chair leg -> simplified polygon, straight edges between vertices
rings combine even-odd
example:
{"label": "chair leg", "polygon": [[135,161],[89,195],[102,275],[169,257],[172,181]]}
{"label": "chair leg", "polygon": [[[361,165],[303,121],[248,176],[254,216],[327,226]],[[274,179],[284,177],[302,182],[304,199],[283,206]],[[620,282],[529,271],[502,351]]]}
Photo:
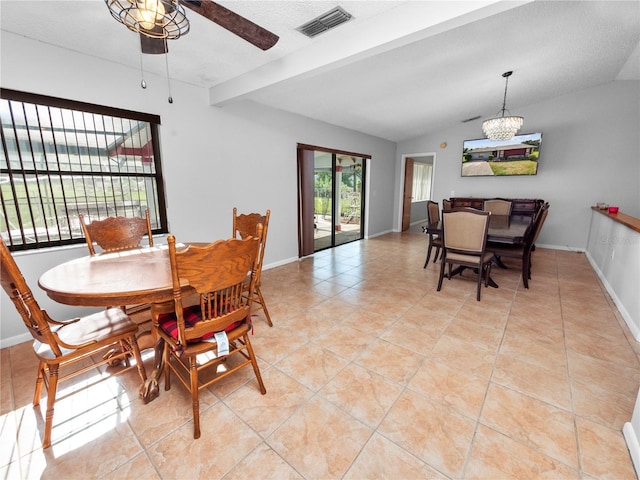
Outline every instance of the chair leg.
{"label": "chair leg", "polygon": [[260,371],[258,366],[256,357],[249,339],[249,335],[245,333],[244,338],[245,345],[256,377],[258,382],[260,391],[262,395],[266,394],[266,389],[263,382]]}
{"label": "chair leg", "polygon": [[[426,268],[429,262],[430,257],[431,255],[432,247],[431,243],[429,243],[427,251],[427,254],[425,262],[423,268]],[[436,253],[436,258],[437,256],[437,251]]]}
{"label": "chair leg", "polygon": [[33,401],[33,406],[38,406],[40,403],[41,394],[44,383],[44,377],[45,373],[46,365],[43,361],[39,362],[38,371]]}
{"label": "chair leg", "polygon": [[194,426],[194,439],[200,438],[201,434],[200,430],[199,413],[199,403],[198,372],[196,359],[195,355],[189,358],[190,370],[190,386],[192,397],[192,403]]}
{"label": "chair leg", "polygon": [[258,297],[259,302],[264,312],[266,318],[270,327],[273,327],[273,324],[271,320],[270,315],[267,308],[266,303],[262,294],[259,286],[256,286],[256,293]]}
{"label": "chair leg", "polygon": [[437,291],[440,291],[442,286],[444,276],[445,264],[446,263],[443,259],[441,262],[441,264],[440,273],[438,282]]}
{"label": "chair leg", "polygon": [[481,293],[482,277],[484,272],[484,268],[481,264],[478,269],[477,288],[477,301],[480,301],[481,297]]}
{"label": "chair leg", "polygon": [[530,276],[530,262],[529,258],[526,254],[523,258],[522,273],[523,283],[525,288],[528,289],[528,281],[531,277]]}
{"label": "chair leg", "polygon": [[163,356],[164,360],[163,361],[164,376],[165,382],[165,391],[169,391],[171,387],[170,378],[170,372],[171,368],[170,363],[170,348],[169,342],[164,342]]}
{"label": "chair leg", "polygon": [[440,259],[442,259],[443,253],[443,252],[440,247],[436,247],[436,253],[435,251],[434,262],[432,263],[436,263],[437,260],[440,255]]}
{"label": "chair leg", "polygon": [[47,406],[45,418],[45,426],[44,437],[42,445],[43,450],[51,446],[51,438],[54,410],[54,406],[56,398],[57,386],[59,378],[59,365],[53,364],[49,366],[49,377],[47,393]]}

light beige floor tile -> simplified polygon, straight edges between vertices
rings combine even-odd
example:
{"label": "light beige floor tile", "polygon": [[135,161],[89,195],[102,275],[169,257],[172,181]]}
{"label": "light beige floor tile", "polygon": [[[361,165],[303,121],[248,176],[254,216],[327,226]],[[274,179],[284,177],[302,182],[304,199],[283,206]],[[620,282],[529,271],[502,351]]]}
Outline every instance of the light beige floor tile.
{"label": "light beige floor tile", "polygon": [[614,430],[583,419],[579,418],[575,420],[577,426],[580,458],[583,470],[588,474],[601,479],[633,479],[635,474],[623,436],[620,430]]}
{"label": "light beige floor tile", "polygon": [[396,478],[401,479],[420,479],[443,480],[449,478],[444,475],[390,441],[378,434],[374,434],[344,477],[345,480],[380,479]]}
{"label": "light beige floor tile", "polygon": [[307,343],[276,364],[276,368],[280,370],[304,385],[311,390],[316,391],[323,387],[332,378],[347,365],[348,361],[334,353],[314,343]]}
{"label": "light beige floor tile", "polygon": [[572,469],[564,464],[487,427],[480,425],[478,429],[464,477],[465,479],[508,480],[537,479],[560,480],[579,480],[580,476],[577,470]]}
{"label": "light beige floor tile", "polygon": [[378,429],[379,433],[439,471],[453,478],[460,478],[471,443],[475,428],[476,422],[458,413],[453,409],[439,404],[413,391],[406,390],[399,398]]}
{"label": "light beige floor tile", "polygon": [[492,384],[489,389],[480,421],[483,424],[511,438],[545,454],[569,466],[574,469],[578,469],[578,462],[576,438],[573,417],[571,413],[515,391],[498,385]]}
{"label": "light beige floor tile", "polygon": [[569,411],[571,410],[571,400],[569,378],[565,369],[551,370],[542,367],[519,359],[501,352],[497,359],[492,381],[496,383]]}
{"label": "light beige floor tile", "polygon": [[445,363],[458,370],[488,379],[490,378],[492,373],[496,355],[495,350],[489,350],[443,334],[429,355],[433,359]]}
{"label": "light beige floor tile", "polygon": [[489,381],[485,378],[451,368],[447,364],[427,359],[421,366],[409,384],[409,388],[418,392],[441,404],[451,407],[474,420],[478,419],[483,404],[489,383]]}
{"label": "light beige floor tile", "polygon": [[218,403],[211,408],[201,413],[200,420],[202,434],[199,439],[193,439],[193,423],[189,422],[183,425],[153,445],[147,448],[149,458],[161,477],[166,479],[189,478],[220,478],[229,471],[253,450],[261,441],[260,437],[249,427],[238,419],[236,415],[222,403]]}
{"label": "light beige floor tile", "polygon": [[348,415],[326,400],[316,396],[308,402],[267,439],[267,443],[284,459],[307,479],[326,479],[341,478],[348,469],[370,437],[373,431]]}
{"label": "light beige floor tile", "polygon": [[330,381],[320,392],[323,397],[357,419],[372,427],[376,427],[381,421],[402,391],[401,386],[372,371],[357,365],[351,364]]}
{"label": "light beige floor tile", "polygon": [[425,357],[415,352],[382,339],[373,339],[369,345],[355,360],[357,364],[373,371],[392,381],[403,385],[409,382],[423,361]]}
{"label": "light beige floor tile", "polygon": [[228,474],[223,478],[226,480],[235,480],[258,479],[262,478],[266,479],[289,480],[300,480],[304,478],[288,464],[272,449],[263,442],[257,448],[246,457]]}
{"label": "light beige floor tile", "polygon": [[312,396],[313,392],[302,384],[274,367],[263,372],[263,381],[267,391],[266,395],[261,395],[256,384],[248,383],[227,397],[224,401],[226,405],[254,430],[264,437],[269,435],[300,408],[304,405],[307,400]]}

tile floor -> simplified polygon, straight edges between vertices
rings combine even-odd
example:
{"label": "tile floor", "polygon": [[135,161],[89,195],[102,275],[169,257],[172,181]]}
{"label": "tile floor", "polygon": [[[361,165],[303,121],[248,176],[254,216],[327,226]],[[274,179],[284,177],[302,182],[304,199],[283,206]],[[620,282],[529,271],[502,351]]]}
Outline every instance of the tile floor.
{"label": "tile floor", "polygon": [[269,328],[263,319],[256,319],[253,339],[268,394],[261,397],[250,368],[201,393],[202,438],[193,441],[190,398],[178,382],[146,406],[138,399],[136,372],[80,390],[57,403],[51,449],[40,449],[42,421],[39,410],[32,407],[35,367],[28,343],[2,350],[0,478],[203,479],[267,478],[272,479],[426,479],[636,479],[621,428],[630,419],[640,381],[639,348],[582,253],[539,249],[534,253],[530,290],[523,289],[516,263],[508,270],[494,269],[493,276],[501,288],[483,288],[481,303],[476,301],[473,275],[446,280],[441,292],[436,291],[439,263],[422,268],[427,238],[413,228],[410,233],[391,234],[325,251],[312,258],[263,272],[263,288],[275,327]]}

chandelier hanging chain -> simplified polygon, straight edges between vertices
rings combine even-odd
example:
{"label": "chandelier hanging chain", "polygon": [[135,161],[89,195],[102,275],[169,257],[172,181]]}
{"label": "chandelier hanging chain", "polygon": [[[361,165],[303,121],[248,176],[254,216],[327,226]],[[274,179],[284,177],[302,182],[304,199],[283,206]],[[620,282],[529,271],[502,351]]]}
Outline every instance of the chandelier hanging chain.
{"label": "chandelier hanging chain", "polygon": [[523,118],[518,116],[513,116],[509,113],[509,116],[505,116],[505,112],[509,111],[506,108],[506,102],[508,87],[508,78],[512,75],[513,71],[509,71],[502,74],[505,79],[505,87],[501,115],[484,121],[482,127],[485,134],[490,140],[507,140],[511,139],[523,124]]}
{"label": "chandelier hanging chain", "polygon": [[502,76],[506,78],[505,85],[504,96],[503,100],[502,111],[502,117],[504,117],[506,109],[506,102],[508,85],[508,81],[509,77],[513,72],[509,71],[511,72],[505,72]]}

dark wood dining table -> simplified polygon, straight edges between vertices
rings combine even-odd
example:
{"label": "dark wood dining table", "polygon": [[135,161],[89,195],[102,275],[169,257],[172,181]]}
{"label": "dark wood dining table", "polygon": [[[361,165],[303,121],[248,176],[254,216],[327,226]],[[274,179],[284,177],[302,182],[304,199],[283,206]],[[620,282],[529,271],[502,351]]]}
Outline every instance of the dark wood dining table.
{"label": "dark wood dining table", "polygon": [[[59,303],[77,306],[105,307],[146,303],[163,303],[173,301],[171,270],[168,247],[164,245],[82,257],[60,264],[42,274],[38,283],[40,287],[50,298]],[[153,338],[151,345],[155,347],[155,368],[146,385],[141,386],[140,394],[146,404],[158,395],[157,383],[162,366],[162,344],[160,338]],[[182,290],[186,294],[190,293],[191,287],[185,283]],[[182,243],[177,248],[187,248]]]}
{"label": "dark wood dining table", "polygon": [[[489,218],[489,226],[487,236],[487,241],[490,242],[514,244],[522,243],[527,229],[532,224],[532,216],[526,215],[495,215],[491,214]],[[423,227],[425,233],[442,235],[443,231],[442,220],[432,224],[428,224]]]}
{"label": "dark wood dining table", "polygon": [[[489,217],[489,224],[487,236],[487,242],[503,243],[508,244],[518,244],[523,242],[527,230],[532,223],[533,217],[528,215],[495,215],[491,214]],[[423,227],[423,231],[428,234],[437,234],[442,236],[443,232],[442,220],[435,223],[428,224]],[[502,268],[506,268],[499,258],[495,258],[495,263]],[[498,285],[494,280],[490,278],[488,284],[497,289]],[[460,267],[452,271],[452,275],[460,273],[465,269]],[[489,246],[486,250],[491,250]]]}

